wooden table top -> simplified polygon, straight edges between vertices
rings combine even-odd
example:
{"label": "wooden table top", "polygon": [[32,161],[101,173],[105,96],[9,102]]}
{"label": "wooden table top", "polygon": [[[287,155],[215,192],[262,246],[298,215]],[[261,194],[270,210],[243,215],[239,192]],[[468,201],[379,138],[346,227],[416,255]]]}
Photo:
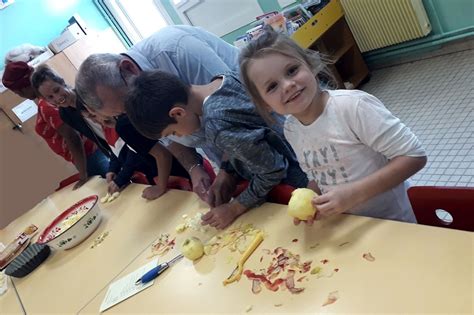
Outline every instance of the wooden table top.
{"label": "wooden table top", "polygon": [[[149,246],[167,223],[169,215],[176,207],[186,209],[194,206],[197,201],[193,194],[175,190],[169,192],[157,201],[150,202],[140,198],[144,185],[130,185],[124,190],[119,198],[110,204],[101,204],[102,221],[96,231],[80,245],[65,251],[54,251],[45,262],[25,278],[13,279],[24,307],[27,313],[75,313],[88,302],[137,256]],[[94,178],[79,190],[72,191],[70,187],[55,193],[6,227],[0,235],[2,241],[12,238],[28,224],[37,224],[40,232],[61,212],[79,200],[92,194],[105,195],[106,187],[104,179]],[[94,239],[105,232],[110,233],[98,247],[91,248]]]}
{"label": "wooden table top", "polygon": [[[245,264],[245,268],[256,273],[268,267],[271,257],[270,252],[279,247],[287,249],[305,261],[311,261],[311,271],[321,268],[318,273],[305,272],[295,274],[295,287],[305,289],[300,294],[292,294],[283,284],[276,293],[263,287],[259,294],[252,293],[252,282],[244,274],[238,282],[223,287],[222,281],[231,273],[240,254],[229,250],[229,246],[221,248],[216,254],[207,256],[194,263],[183,258],[156,280],[154,285],[106,311],[106,313],[283,313],[309,312],[318,313],[473,313],[473,282],[474,233],[347,215],[342,215],[315,223],[313,227],[294,226],[283,205],[267,203],[243,215],[229,228],[221,232],[211,228],[204,232],[189,228],[181,234],[175,231],[177,225],[184,222],[183,214],[193,217],[196,212],[206,212],[208,208],[194,193],[172,190],[152,203],[141,198],[142,185],[131,184],[112,204],[101,205],[103,220],[96,231],[80,245],[67,251],[55,251],[47,261],[25,278],[13,280],[26,313],[97,313],[110,283],[137,269],[152,259],[167,260],[179,253],[179,248],[185,237],[196,236],[205,242],[217,235],[223,235],[236,227],[251,224],[265,232],[265,239]],[[93,179],[77,192],[68,188],[55,193],[0,232],[0,241],[6,242],[26,226],[32,223],[38,225],[41,231],[58,214],[76,201],[91,194],[105,195],[106,187],[102,179]],[[152,243],[164,233],[169,233],[171,238],[176,238],[176,245],[167,254],[150,258]],[[17,312],[11,289],[6,296],[0,297],[0,310]],[[93,239],[105,232],[110,233],[97,248],[90,249]],[[330,294],[338,297],[334,303],[324,306]],[[370,261],[362,257],[369,252],[376,260]]]}
{"label": "wooden table top", "polygon": [[[267,249],[273,250],[281,246],[302,257],[302,261],[312,260],[311,268],[322,267],[321,274],[304,273],[305,278],[300,282],[295,281],[295,286],[306,288],[302,293],[292,294],[287,290],[270,291],[264,288],[257,294],[252,293],[252,281],[243,276],[238,283],[223,286],[222,281],[227,277],[234,267],[239,255],[224,248],[214,255],[204,257],[196,263],[183,259],[155,281],[154,285],[133,297],[106,311],[106,313],[247,313],[307,313],[462,313],[473,314],[473,250],[474,239],[472,233],[362,217],[351,215],[343,215],[317,223],[313,227],[295,226],[286,213],[286,206],[267,203],[241,217],[233,226],[251,223],[265,231],[265,240],[246,263],[245,268],[256,271],[269,266]],[[146,250],[135,259],[116,279],[120,278],[147,263],[150,250]],[[80,313],[85,314],[97,312],[107,290],[105,287]],[[215,231],[207,235],[190,230],[177,235],[177,245],[181,243],[186,236],[195,235],[206,241]],[[339,297],[334,304],[323,306],[331,292]],[[179,253],[176,249],[160,259],[164,262]],[[376,259],[370,262],[362,257],[368,252]],[[167,232],[174,234],[170,226]]]}
{"label": "wooden table top", "polygon": [[8,290],[4,294],[0,296],[0,314],[24,314],[23,308],[11,281],[11,279],[7,278],[8,284]]}

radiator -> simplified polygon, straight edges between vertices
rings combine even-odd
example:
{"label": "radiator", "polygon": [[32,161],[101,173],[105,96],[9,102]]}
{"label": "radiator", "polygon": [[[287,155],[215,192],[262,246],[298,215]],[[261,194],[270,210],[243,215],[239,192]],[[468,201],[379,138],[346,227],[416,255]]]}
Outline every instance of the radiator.
{"label": "radiator", "polygon": [[400,43],[425,36],[429,34],[431,30],[431,26],[421,0],[341,0],[347,22],[361,51],[364,52]]}

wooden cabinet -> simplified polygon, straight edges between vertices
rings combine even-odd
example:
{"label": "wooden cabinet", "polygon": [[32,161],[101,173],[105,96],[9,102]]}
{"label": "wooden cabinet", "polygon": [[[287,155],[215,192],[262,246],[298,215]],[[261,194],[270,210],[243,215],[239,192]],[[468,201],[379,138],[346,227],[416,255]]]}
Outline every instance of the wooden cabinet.
{"label": "wooden cabinet", "polygon": [[327,5],[294,33],[291,37],[304,48],[316,50],[320,52],[328,58],[329,62],[328,66],[336,82],[338,88],[355,88],[359,86],[364,79],[368,77],[369,71],[345,19],[343,10],[339,0],[331,0]]}
{"label": "wooden cabinet", "polygon": [[[11,120],[17,123],[21,123],[11,109],[25,100],[8,90],[0,94],[0,106],[5,112],[0,111],[0,229],[18,216],[27,211],[57,188],[60,181],[76,172],[75,167],[53,152],[42,138],[36,134],[35,129],[36,115],[23,123],[21,130],[12,129],[14,125]],[[74,85],[75,76],[81,63],[89,54],[99,52],[121,52],[126,50],[113,33],[106,36],[85,37],[63,51],[50,58],[46,63],[59,73],[69,85]]]}
{"label": "wooden cabinet", "polygon": [[[11,109],[25,100],[8,89],[0,94],[0,107],[5,111],[0,113],[0,228],[1,228],[32,207],[56,189],[60,181],[76,172],[74,165],[66,161],[51,150],[43,138],[37,135],[35,130],[36,120],[35,116],[21,123]],[[63,76],[68,83],[73,83],[76,70],[63,53],[59,53],[51,58],[46,62]],[[12,129],[13,125],[12,121],[23,126],[21,130]]]}
{"label": "wooden cabinet", "polygon": [[6,112],[10,118],[19,124],[19,121],[10,109],[25,100],[8,90],[0,94],[0,106],[4,109],[5,113],[0,112],[0,229],[11,221],[28,210],[50,193],[58,186],[59,181],[73,174],[75,170],[73,165],[54,153],[42,138],[37,135],[35,131],[36,116],[22,123],[21,131],[12,129],[13,124],[5,115]]}
{"label": "wooden cabinet", "polygon": [[85,60],[90,54],[97,53],[121,53],[125,51],[125,47],[115,34],[112,29],[108,29],[98,34],[91,34],[81,39],[72,45],[68,47],[62,52],[65,56],[72,64],[78,70],[83,60]]}

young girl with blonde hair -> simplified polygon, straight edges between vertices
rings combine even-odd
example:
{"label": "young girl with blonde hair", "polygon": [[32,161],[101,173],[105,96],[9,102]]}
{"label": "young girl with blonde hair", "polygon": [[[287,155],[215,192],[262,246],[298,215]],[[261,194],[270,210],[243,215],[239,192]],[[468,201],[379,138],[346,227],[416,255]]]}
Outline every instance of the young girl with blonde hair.
{"label": "young girl with blonde hair", "polygon": [[[285,136],[295,152],[301,167],[310,181],[310,187],[320,194],[311,201],[318,210],[315,219],[345,212],[360,215],[409,222],[416,222],[406,191],[408,187],[407,179],[423,168],[427,160],[425,152],[415,135],[374,96],[359,90],[327,90],[320,88],[320,76],[328,77],[324,71],[324,65],[317,53],[304,50],[286,36],[272,31],[268,31],[242,50],[240,57],[240,68],[242,79],[249,93],[262,116],[271,121],[270,113],[274,112],[288,116],[284,126]],[[308,218],[307,223],[311,224],[315,218]]]}

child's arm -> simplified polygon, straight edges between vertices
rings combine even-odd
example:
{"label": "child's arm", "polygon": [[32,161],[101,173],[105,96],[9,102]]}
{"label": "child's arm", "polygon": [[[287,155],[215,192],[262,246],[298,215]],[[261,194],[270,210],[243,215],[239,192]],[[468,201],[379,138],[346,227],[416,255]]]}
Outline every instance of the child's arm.
{"label": "child's arm", "polygon": [[68,148],[71,153],[74,164],[79,173],[80,177],[79,181],[73,187],[74,190],[80,187],[88,180],[87,167],[87,160],[83,144],[79,134],[69,125],[67,124],[61,119],[59,110],[42,99],[38,107],[39,113],[50,128],[54,128],[65,141]]}
{"label": "child's arm", "polygon": [[142,194],[142,197],[149,200],[153,200],[161,196],[166,192],[168,180],[170,175],[172,164],[172,157],[170,152],[157,141],[154,146],[150,149],[149,154],[153,156],[156,162],[158,173],[158,180],[156,184],[152,186],[145,189]]}
{"label": "child's arm", "polygon": [[234,128],[220,132],[217,140],[218,146],[223,152],[229,152],[229,159],[237,160],[242,167],[241,171],[245,171],[251,176],[248,187],[234,199],[248,210],[264,202],[267,195],[273,187],[279,184],[287,175],[288,161],[277,149],[268,142],[265,128],[262,128],[250,130],[241,128]]}
{"label": "child's arm", "polygon": [[210,128],[206,128],[206,134],[220,150],[227,153],[230,159],[237,160],[242,167],[241,171],[245,171],[251,177],[247,188],[230,203],[226,203],[212,209],[202,217],[204,224],[208,224],[219,229],[223,229],[229,225],[239,216],[248,210],[264,202],[269,191],[283,180],[287,174],[288,162],[285,157],[276,150],[267,140],[267,130],[263,128],[248,130],[250,129],[221,125],[214,128],[209,125]]}
{"label": "child's arm", "polygon": [[[234,193],[239,177],[233,169],[231,165],[228,161],[228,157],[227,154],[223,154],[221,161],[221,167],[214,181],[211,185],[208,192],[206,201],[211,207],[215,207],[230,201]],[[226,170],[222,168],[223,165],[227,165],[229,169]]]}
{"label": "child's arm", "polygon": [[122,168],[122,164],[120,161],[120,157],[118,158],[115,157],[115,155],[110,158],[108,170],[106,174],[106,179],[107,183],[109,183],[114,180],[121,169]]}
{"label": "child's arm", "polygon": [[[369,94],[363,93],[353,107],[348,107],[345,118],[345,122],[360,142],[385,156],[389,161],[386,165],[369,175],[365,177],[350,183],[328,188],[327,192],[313,200],[314,204],[320,210],[318,215],[325,216],[343,212],[363,203],[369,199],[398,185],[423,168],[427,160],[425,152],[416,136],[376,98]],[[364,159],[363,155],[353,159]]]}
{"label": "child's arm", "polygon": [[319,211],[319,216],[324,217],[343,212],[357,205],[365,202],[371,198],[392,188],[398,185],[416,173],[424,167],[427,161],[426,156],[420,157],[399,156],[390,161],[388,164],[370,175],[357,181],[347,184],[336,186],[328,190],[328,192],[313,199],[313,205],[317,207]]}
{"label": "child's arm", "polygon": [[87,182],[88,178],[87,169],[87,163],[86,156],[83,144],[79,134],[68,125],[63,123],[57,130],[59,134],[63,137],[71,154],[73,158],[74,164],[79,172],[80,178],[78,182],[74,185],[73,190],[77,189]]}
{"label": "child's arm", "polygon": [[[171,153],[181,164],[189,173],[193,187],[193,190],[202,200],[207,201],[207,193],[211,184],[209,176],[202,166],[202,157],[198,154],[194,148],[187,147],[181,144],[173,142],[168,146],[166,147]],[[170,155],[170,171],[171,167],[172,160]],[[159,176],[161,177],[160,169],[159,171]]]}
{"label": "child's arm", "polygon": [[166,149],[162,147],[158,141],[147,138],[140,134],[133,126],[126,115],[122,115],[118,117],[115,128],[120,137],[124,140],[126,144],[130,146],[137,154],[144,155],[150,154],[155,158],[155,162],[157,166],[158,173],[161,183],[145,188],[142,193],[142,197],[149,200],[156,199],[165,193],[170,171],[169,172],[170,165],[167,164],[167,154]]}
{"label": "child's arm", "polygon": [[139,166],[143,161],[141,157],[137,154],[131,151],[125,144],[120,152],[119,158],[124,161],[120,170],[116,173],[117,175],[112,182],[109,183],[109,193],[112,194],[117,191],[118,191],[128,184],[129,184],[130,180],[133,175],[134,171],[139,168]]}
{"label": "child's arm", "polygon": [[106,182],[109,183],[115,179],[116,175],[116,173],[110,171],[110,166],[109,169],[107,173],[106,174]]}

